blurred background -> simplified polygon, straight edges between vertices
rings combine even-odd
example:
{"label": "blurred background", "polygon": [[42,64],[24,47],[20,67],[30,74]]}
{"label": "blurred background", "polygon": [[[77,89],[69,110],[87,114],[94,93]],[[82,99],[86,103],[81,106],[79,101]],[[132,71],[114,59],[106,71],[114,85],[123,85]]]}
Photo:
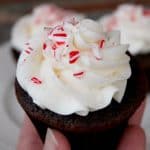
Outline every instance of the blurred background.
{"label": "blurred background", "polygon": [[15,20],[26,13],[31,11],[33,7],[41,3],[47,2],[51,2],[57,4],[57,5],[68,9],[72,9],[77,11],[80,12],[84,12],[88,14],[90,16],[88,17],[96,18],[101,14],[105,12],[109,11],[115,8],[116,8],[117,5],[124,3],[129,3],[142,4],[146,6],[149,6],[150,4],[150,0],[106,0],[51,0],[47,1],[41,0],[0,0],[0,43],[1,43],[8,40],[9,39],[9,35],[11,28],[12,24],[16,21]]}

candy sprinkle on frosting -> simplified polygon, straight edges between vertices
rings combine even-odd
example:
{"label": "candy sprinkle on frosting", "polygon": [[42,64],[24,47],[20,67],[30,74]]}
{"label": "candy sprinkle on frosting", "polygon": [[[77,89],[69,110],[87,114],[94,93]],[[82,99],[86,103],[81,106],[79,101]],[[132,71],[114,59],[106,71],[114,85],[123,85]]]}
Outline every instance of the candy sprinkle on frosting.
{"label": "candy sprinkle on frosting", "polygon": [[71,51],[69,54],[69,63],[72,64],[76,62],[79,58],[80,57],[80,53],[77,49],[76,51]]}
{"label": "candy sprinkle on frosting", "polygon": [[83,76],[85,72],[83,71],[75,73],[72,75],[78,78],[84,77]]}
{"label": "candy sprinkle on frosting", "polygon": [[28,50],[26,50],[24,51],[28,54],[32,53]]}
{"label": "candy sprinkle on frosting", "polygon": [[43,49],[44,51],[47,47],[47,44],[45,43],[43,43]]}
{"label": "candy sprinkle on frosting", "polygon": [[106,40],[102,39],[99,44],[99,47],[102,48],[104,47],[105,41]]}
{"label": "candy sprinkle on frosting", "polygon": [[56,44],[53,44],[52,46],[52,50],[54,50],[54,52],[57,48]]}
{"label": "candy sprinkle on frosting", "polygon": [[42,81],[36,77],[32,77],[31,80],[33,83],[38,84],[42,84]]}
{"label": "candy sprinkle on frosting", "polygon": [[56,33],[54,34],[53,35],[53,36],[62,37],[67,37],[67,34],[65,33]]}
{"label": "candy sprinkle on frosting", "polygon": [[31,51],[32,51],[34,50],[30,47],[27,48]]}
{"label": "candy sprinkle on frosting", "polygon": [[65,41],[56,41],[56,44],[60,46],[65,44]]}

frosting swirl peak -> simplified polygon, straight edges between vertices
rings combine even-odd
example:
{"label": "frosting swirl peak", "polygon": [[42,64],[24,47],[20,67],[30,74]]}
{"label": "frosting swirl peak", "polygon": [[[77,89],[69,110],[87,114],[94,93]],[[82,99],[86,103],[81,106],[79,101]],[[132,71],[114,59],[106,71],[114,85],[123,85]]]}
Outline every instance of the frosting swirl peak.
{"label": "frosting swirl peak", "polygon": [[55,26],[58,24],[59,24],[65,20],[67,20],[70,18],[74,17],[80,19],[84,18],[84,16],[83,14],[79,14],[75,12],[70,10],[66,10],[55,5],[50,3],[46,3],[48,4],[43,4],[35,7],[32,12],[32,13],[26,15],[20,18],[13,27],[11,35],[11,42],[14,48],[15,48],[19,51],[22,51],[24,43],[31,38],[32,38],[32,36],[39,33],[40,32],[42,32],[44,27],[47,26]]}

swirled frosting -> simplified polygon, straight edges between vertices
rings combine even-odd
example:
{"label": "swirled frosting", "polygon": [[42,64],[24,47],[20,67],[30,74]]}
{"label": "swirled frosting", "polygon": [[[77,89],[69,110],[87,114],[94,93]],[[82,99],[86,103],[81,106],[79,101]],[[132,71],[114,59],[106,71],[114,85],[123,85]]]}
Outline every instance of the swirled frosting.
{"label": "swirled frosting", "polygon": [[45,28],[44,33],[34,37],[29,43],[26,43],[25,48],[19,59],[17,70],[17,80],[24,90],[27,91],[37,105],[44,109],[48,109],[58,114],[65,115],[69,115],[73,113],[83,116],[87,115],[90,112],[104,108],[110,104],[113,98],[120,103],[123,97],[126,88],[127,80],[131,74],[131,69],[129,63],[130,59],[126,52],[129,45],[120,45],[120,39],[119,32],[112,32],[108,33],[104,32],[99,24],[89,19],[85,19],[79,22],[75,18],[53,28]]}
{"label": "swirled frosting", "polygon": [[25,16],[24,16],[16,22],[12,29],[11,37],[11,41],[12,45],[16,50],[21,51],[22,51],[25,42],[29,40],[33,35],[43,31],[43,28],[46,26],[54,26],[58,24],[64,20],[66,20],[73,17],[80,19],[82,19],[84,16],[80,14],[78,14],[72,11],[62,9],[52,4],[43,4],[34,8],[32,13]]}
{"label": "swirled frosting", "polygon": [[101,18],[100,19],[100,24],[101,22],[103,26],[105,31],[118,30],[122,31],[121,32],[121,43],[126,44],[124,43],[128,43],[130,45],[129,50],[132,54],[147,53],[149,53],[150,51],[150,9],[147,9],[142,6],[138,5],[125,4],[120,6],[119,6],[115,12],[110,15],[107,15]]}

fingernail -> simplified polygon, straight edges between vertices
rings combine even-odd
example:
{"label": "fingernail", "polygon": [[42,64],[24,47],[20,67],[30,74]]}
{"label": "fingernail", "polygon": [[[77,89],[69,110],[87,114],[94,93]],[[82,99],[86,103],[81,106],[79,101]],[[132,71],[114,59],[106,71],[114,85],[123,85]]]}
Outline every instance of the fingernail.
{"label": "fingernail", "polygon": [[47,130],[46,138],[43,150],[58,150],[58,143],[54,134],[52,130],[50,129]]}

